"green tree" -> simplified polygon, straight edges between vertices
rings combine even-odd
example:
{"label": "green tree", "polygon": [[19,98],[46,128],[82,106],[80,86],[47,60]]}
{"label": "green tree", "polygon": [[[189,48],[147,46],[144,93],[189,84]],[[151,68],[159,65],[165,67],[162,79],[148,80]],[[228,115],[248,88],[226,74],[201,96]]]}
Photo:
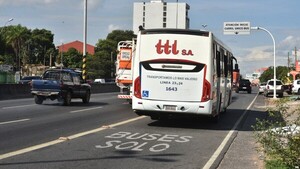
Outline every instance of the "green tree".
{"label": "green tree", "polygon": [[[287,82],[292,80],[292,77],[291,76],[287,76],[287,75],[289,72],[289,71],[288,67],[284,66],[280,66],[276,67],[276,78],[283,81],[284,83],[288,83]],[[261,82],[266,82],[266,81],[274,78],[274,71],[273,67],[270,67],[262,73],[259,79],[260,79]]]}
{"label": "green tree", "polygon": [[7,45],[11,45],[15,55],[15,59],[14,60],[16,64],[14,65],[19,71],[21,64],[21,51],[25,49],[24,45],[26,41],[30,38],[30,30],[29,30],[25,27],[24,27],[19,24],[20,25],[14,26],[9,26],[4,36],[5,36],[5,41]]}
{"label": "green tree", "polygon": [[64,58],[63,56],[63,62],[65,67],[72,68],[81,68],[82,66],[82,57],[83,57],[81,53],[74,48],[70,48],[68,51],[63,54]]}
{"label": "green tree", "polygon": [[8,26],[1,28],[1,34],[0,45],[1,43],[0,52],[0,63],[10,64],[15,66],[18,70],[22,65],[27,64],[35,64],[39,63],[42,64],[49,65],[50,59],[50,54],[55,54],[56,49],[53,42],[54,35],[50,31],[43,29],[37,29],[31,30],[19,25],[16,26]]}
{"label": "green tree", "polygon": [[97,45],[96,43],[95,55],[94,57],[87,60],[88,77],[93,79],[98,78],[111,78],[112,73],[115,69],[114,65],[114,60],[116,59],[117,51],[117,45],[119,41],[130,40],[131,40],[136,37],[133,32],[134,31],[124,30],[115,30],[108,34],[106,39],[105,40],[101,39],[99,39]]}
{"label": "green tree", "polygon": [[52,51],[55,49],[55,45],[53,44],[54,34],[51,33],[51,31],[44,29],[34,29],[32,32],[31,38],[29,43],[27,44],[30,46],[31,56],[29,62],[29,63],[33,64],[34,63],[41,63],[45,65],[49,65],[50,59],[50,53],[46,51],[48,51],[48,50]]}

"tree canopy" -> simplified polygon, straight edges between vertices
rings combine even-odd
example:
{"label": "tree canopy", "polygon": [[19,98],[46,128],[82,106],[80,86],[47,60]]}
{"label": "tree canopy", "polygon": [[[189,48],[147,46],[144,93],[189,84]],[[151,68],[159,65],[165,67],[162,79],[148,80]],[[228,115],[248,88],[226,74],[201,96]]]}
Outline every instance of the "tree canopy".
{"label": "tree canopy", "polygon": [[[50,31],[45,29],[34,29],[32,30],[20,25],[13,25],[9,26],[0,27],[1,34],[0,35],[0,64],[14,65],[15,70],[20,70],[20,68],[26,64],[41,64],[47,66],[54,66],[53,62],[61,63],[61,58],[65,67],[74,68],[82,68],[82,54],[74,48],[70,48],[67,52],[59,53],[53,42],[54,38],[54,34]],[[115,30],[107,35],[106,39],[99,39],[96,45],[94,56],[87,54],[87,75],[89,79],[102,78],[110,78],[114,76],[115,66],[114,62],[117,54],[117,45],[119,41],[132,40],[135,36],[132,30]]]}
{"label": "tree canopy", "polygon": [[29,64],[38,64],[38,63],[46,65],[47,64],[49,65],[50,54],[54,54],[56,49],[53,43],[54,35],[49,30],[41,29],[37,29],[31,30],[27,28],[20,25],[8,26],[0,28],[1,32],[0,44],[2,44],[0,50],[0,64],[4,64],[13,65],[17,71],[22,65]]}
{"label": "tree canopy", "polygon": [[[288,83],[292,81],[292,76],[288,76],[288,73],[292,70],[286,66],[280,66],[276,67],[276,79],[282,80],[284,83]],[[266,82],[266,81],[274,78],[274,69],[272,66],[270,67],[262,73],[259,79],[260,79],[260,82]]]}
{"label": "tree canopy", "polygon": [[133,32],[134,31],[124,30],[115,30],[108,34],[106,39],[99,39],[96,45],[95,54],[93,58],[89,58],[87,61],[88,77],[93,79],[98,78],[110,78],[114,77],[115,66],[114,62],[116,58],[117,52],[118,54],[117,47],[118,41],[131,40],[136,37]]}

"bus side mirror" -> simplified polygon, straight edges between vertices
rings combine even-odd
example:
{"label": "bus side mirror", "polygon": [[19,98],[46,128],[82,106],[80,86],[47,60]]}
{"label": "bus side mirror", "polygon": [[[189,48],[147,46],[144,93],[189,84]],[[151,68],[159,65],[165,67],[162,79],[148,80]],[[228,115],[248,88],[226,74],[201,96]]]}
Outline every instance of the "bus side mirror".
{"label": "bus side mirror", "polygon": [[235,69],[234,70],[239,72],[239,68],[238,64],[235,64]]}

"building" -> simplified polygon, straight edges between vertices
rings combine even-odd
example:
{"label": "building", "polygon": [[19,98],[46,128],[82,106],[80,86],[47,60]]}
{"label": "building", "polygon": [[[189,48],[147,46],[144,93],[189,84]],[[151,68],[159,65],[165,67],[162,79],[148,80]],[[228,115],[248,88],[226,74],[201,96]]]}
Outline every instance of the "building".
{"label": "building", "polygon": [[[74,48],[81,53],[83,53],[83,42],[77,40],[72,42],[64,44],[63,44],[59,46],[58,47],[59,52],[67,52],[70,48]],[[86,51],[89,54],[94,55],[95,51],[95,46],[94,46],[87,44]]]}
{"label": "building", "polygon": [[137,35],[139,26],[143,26],[145,29],[160,28],[174,28],[189,29],[189,25],[190,23],[188,15],[188,11],[190,7],[187,3],[169,2],[164,2],[164,0],[152,0],[149,2],[136,2],[134,3],[133,14],[133,30],[136,35]]}

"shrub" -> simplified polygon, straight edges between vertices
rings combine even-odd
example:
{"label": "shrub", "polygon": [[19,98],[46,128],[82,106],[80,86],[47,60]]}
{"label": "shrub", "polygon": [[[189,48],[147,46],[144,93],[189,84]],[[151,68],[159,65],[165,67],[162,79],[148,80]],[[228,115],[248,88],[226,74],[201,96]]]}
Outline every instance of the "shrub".
{"label": "shrub", "polygon": [[265,152],[266,158],[266,167],[271,166],[275,164],[282,164],[279,166],[286,166],[281,168],[300,168],[300,118],[299,114],[300,110],[300,106],[296,107],[290,106],[289,103],[292,103],[287,99],[281,99],[271,102],[275,106],[267,108],[268,115],[266,119],[257,119],[257,122],[255,126],[253,126],[255,132],[254,133],[255,137],[262,147],[261,146],[261,151]]}

